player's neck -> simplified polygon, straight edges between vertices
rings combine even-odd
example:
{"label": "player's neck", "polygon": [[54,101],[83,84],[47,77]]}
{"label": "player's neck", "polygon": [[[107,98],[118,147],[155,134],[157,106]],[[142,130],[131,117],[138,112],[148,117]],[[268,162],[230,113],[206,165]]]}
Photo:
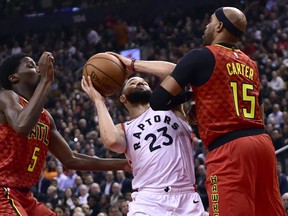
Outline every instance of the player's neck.
{"label": "player's neck", "polygon": [[140,104],[136,104],[138,105],[134,105],[130,107],[129,106],[129,110],[130,118],[132,119],[136,118],[145,112],[150,106],[150,104],[144,104],[146,105]]}

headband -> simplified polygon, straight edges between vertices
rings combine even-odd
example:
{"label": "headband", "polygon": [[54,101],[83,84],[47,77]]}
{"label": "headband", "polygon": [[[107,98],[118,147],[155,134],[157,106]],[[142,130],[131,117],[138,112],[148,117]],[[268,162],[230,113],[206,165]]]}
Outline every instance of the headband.
{"label": "headband", "polygon": [[232,23],[231,22],[225,15],[223,9],[223,7],[219,8],[215,11],[215,14],[218,20],[223,23],[223,25],[227,30],[228,31],[233,35],[238,38],[242,35],[243,32],[240,30]]}

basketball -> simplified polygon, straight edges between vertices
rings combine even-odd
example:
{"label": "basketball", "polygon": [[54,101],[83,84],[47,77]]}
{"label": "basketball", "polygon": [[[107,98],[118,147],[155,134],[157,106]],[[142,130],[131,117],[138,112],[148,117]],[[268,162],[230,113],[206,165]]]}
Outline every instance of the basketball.
{"label": "basketball", "polygon": [[126,73],[125,66],[118,58],[111,54],[105,53],[99,53],[90,57],[84,66],[82,73],[86,80],[88,80],[88,76],[90,76],[94,87],[102,96],[109,96],[113,95],[120,90],[122,85],[126,79]]}

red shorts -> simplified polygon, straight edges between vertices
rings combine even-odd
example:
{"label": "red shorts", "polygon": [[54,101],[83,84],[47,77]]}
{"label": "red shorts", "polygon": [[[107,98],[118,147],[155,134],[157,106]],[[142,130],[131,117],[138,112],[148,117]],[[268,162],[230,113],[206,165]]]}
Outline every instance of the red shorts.
{"label": "red shorts", "polygon": [[209,196],[210,216],[261,216],[265,215],[274,216],[286,216],[282,205],[276,171],[276,161],[275,150],[272,142],[269,136],[265,134],[260,135],[249,136],[236,139],[225,144],[209,152],[206,157],[207,172],[206,185],[207,192]]}
{"label": "red shorts", "polygon": [[57,215],[47,208],[44,204],[39,202],[33,197],[32,192],[27,189],[27,191],[21,191],[17,189],[12,188],[0,187],[0,215],[3,216],[55,216]]}

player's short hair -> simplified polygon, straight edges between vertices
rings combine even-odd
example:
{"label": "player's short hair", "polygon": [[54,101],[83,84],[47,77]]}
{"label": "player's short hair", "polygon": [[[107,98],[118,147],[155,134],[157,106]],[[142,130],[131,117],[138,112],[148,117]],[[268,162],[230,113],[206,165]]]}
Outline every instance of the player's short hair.
{"label": "player's short hair", "polygon": [[1,86],[5,89],[10,90],[12,89],[11,81],[10,83],[9,79],[8,79],[10,75],[16,73],[17,70],[20,64],[20,61],[24,58],[28,56],[27,54],[23,53],[19,53],[17,54],[13,54],[7,57],[1,62],[0,69],[0,82]]}

